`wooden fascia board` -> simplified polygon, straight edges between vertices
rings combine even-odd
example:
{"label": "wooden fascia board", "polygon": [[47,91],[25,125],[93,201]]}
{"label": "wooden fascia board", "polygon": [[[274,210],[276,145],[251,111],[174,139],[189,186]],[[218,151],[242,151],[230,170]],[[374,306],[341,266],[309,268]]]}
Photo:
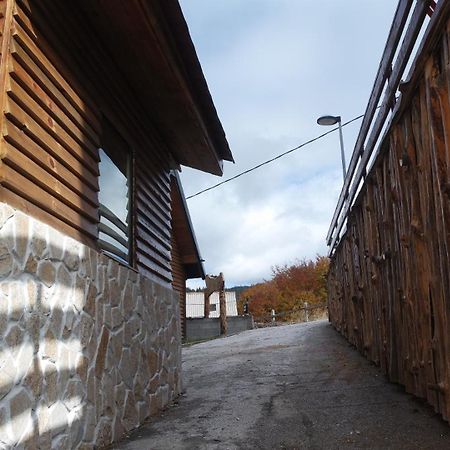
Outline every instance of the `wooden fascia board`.
{"label": "wooden fascia board", "polygon": [[174,238],[177,240],[178,248],[179,253],[184,266],[190,266],[190,273],[195,264],[198,268],[197,275],[188,278],[205,278],[205,273],[201,256],[190,216],[179,177],[177,173],[173,171],[171,177],[172,216]]}
{"label": "wooden fascia board", "polygon": [[[215,174],[222,175],[223,171],[222,159],[226,159],[220,156],[216,145],[211,135],[211,130],[205,125],[205,114],[200,110],[198,102],[193,94],[193,85],[190,81],[184,64],[179,52],[179,48],[173,37],[173,31],[167,22],[167,17],[162,10],[162,5],[155,2],[152,3],[152,10],[149,10],[149,3],[142,0],[135,0],[138,1],[146,17],[149,28],[153,31],[153,35],[156,41],[158,41],[160,48],[178,83],[186,94],[190,107],[198,121],[205,139],[219,169]],[[204,80],[201,68],[194,50],[192,57],[197,62],[199,71]],[[181,26],[186,26],[180,9],[179,20]],[[152,13],[158,13],[158,21],[151,20]],[[230,161],[233,161],[230,151],[230,157],[226,158]],[[187,34],[189,42],[193,45],[188,34]],[[213,109],[215,110],[211,97],[210,98]],[[205,85],[210,97],[210,95],[205,80]],[[173,1],[168,0],[166,6]],[[216,120],[220,123],[216,112]],[[180,31],[179,26],[177,31]]]}

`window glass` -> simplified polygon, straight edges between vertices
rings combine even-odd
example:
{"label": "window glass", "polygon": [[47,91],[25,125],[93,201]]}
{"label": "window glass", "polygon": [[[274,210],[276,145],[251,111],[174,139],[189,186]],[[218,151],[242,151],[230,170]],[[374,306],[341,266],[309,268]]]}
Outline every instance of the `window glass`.
{"label": "window glass", "polygon": [[[99,228],[99,233],[100,245],[104,250],[125,261],[128,262],[128,231],[129,227],[128,212],[129,207],[128,202],[129,197],[128,192],[128,181],[125,175],[126,169],[120,170],[105,151],[100,148],[99,152],[101,160],[99,166],[100,175],[99,180],[100,223]],[[108,245],[104,245],[103,242],[109,243],[119,251],[115,253]]]}

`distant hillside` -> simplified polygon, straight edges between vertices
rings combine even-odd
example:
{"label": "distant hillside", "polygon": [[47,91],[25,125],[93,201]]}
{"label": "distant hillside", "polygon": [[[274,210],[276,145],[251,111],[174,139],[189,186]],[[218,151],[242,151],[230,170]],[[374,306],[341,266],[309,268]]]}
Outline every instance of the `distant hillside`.
{"label": "distant hillside", "polygon": [[[238,285],[240,286],[228,287],[224,289],[227,291],[235,291],[236,293],[237,300],[241,299],[240,298],[241,293],[250,288],[250,286],[248,285]],[[186,288],[186,292],[204,292],[206,288],[198,288],[196,289]]]}

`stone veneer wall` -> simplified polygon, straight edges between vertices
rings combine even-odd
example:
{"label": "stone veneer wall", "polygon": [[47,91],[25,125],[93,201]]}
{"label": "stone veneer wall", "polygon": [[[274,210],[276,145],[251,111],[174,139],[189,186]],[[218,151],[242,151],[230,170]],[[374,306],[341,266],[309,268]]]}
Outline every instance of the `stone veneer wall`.
{"label": "stone veneer wall", "polygon": [[173,291],[142,276],[132,270],[10,207],[0,202],[0,448],[87,449],[108,444],[118,439],[163,407],[180,392],[181,342],[179,324],[178,297]]}

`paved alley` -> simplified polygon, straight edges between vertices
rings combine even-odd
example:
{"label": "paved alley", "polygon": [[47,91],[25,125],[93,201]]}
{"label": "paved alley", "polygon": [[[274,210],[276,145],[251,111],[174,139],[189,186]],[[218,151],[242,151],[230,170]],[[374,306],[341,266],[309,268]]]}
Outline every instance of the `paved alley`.
{"label": "paved alley", "polygon": [[450,449],[450,426],[437,416],[428,405],[405,393],[402,387],[387,382],[378,369],[362,357],[325,321],[248,331],[238,335],[191,346],[184,349],[184,395],[179,398],[178,402],[132,434],[129,440],[116,445],[114,449],[132,450],[205,449],[338,449],[342,448],[363,449]]}

